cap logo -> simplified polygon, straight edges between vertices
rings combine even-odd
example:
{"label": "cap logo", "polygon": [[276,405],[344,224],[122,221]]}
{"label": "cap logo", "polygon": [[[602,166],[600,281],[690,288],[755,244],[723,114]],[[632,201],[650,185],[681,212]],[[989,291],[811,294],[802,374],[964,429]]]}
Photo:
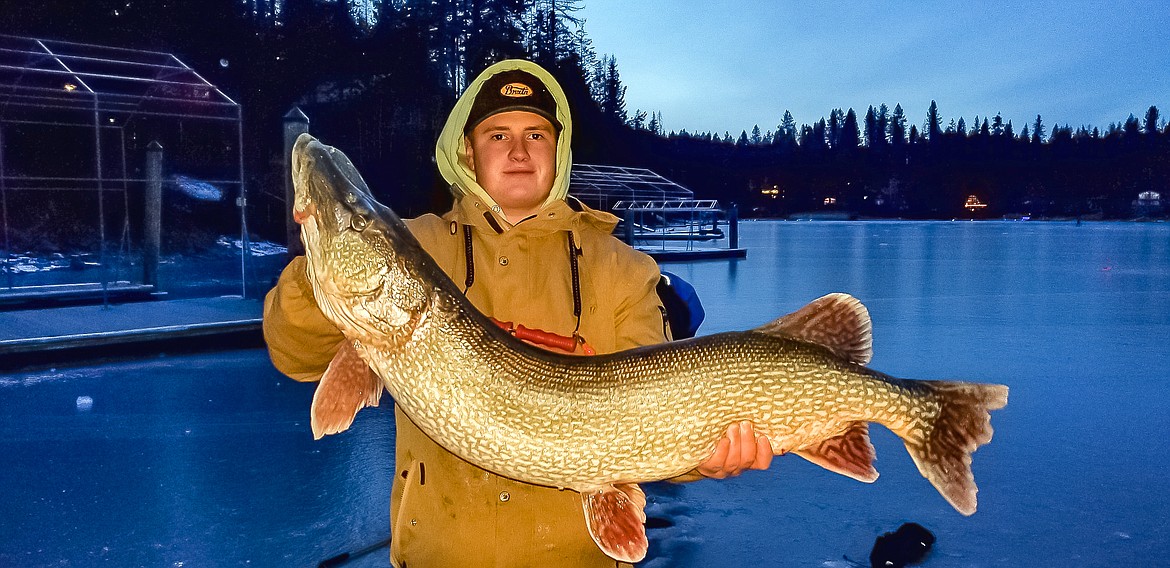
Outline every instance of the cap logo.
{"label": "cap logo", "polygon": [[521,83],[510,83],[503,86],[500,91],[501,95],[508,97],[517,98],[526,97],[532,95],[533,93],[532,89],[526,85]]}

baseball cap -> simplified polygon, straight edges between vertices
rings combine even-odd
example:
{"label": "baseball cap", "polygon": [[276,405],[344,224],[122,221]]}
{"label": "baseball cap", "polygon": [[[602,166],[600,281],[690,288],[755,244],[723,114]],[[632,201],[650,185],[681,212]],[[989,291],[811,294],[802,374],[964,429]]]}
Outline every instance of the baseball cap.
{"label": "baseball cap", "polygon": [[496,114],[513,111],[524,111],[534,113],[548,120],[559,133],[562,126],[556,118],[556,101],[543,82],[530,73],[520,70],[512,70],[499,73],[486,80],[481,87],[472,105],[464,130],[465,134],[470,133],[479,123]]}

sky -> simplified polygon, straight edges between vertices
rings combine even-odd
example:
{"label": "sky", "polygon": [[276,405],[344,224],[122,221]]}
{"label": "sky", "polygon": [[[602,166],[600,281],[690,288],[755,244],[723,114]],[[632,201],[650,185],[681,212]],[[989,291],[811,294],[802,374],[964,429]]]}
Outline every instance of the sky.
{"label": "sky", "polygon": [[1053,124],[1106,128],[1133,115],[1142,121],[1150,105],[1158,106],[1162,118],[1170,114],[1170,10],[1163,0],[1130,1],[1042,0],[1021,2],[925,0],[919,1],[798,2],[783,0],[688,0],[652,2],[621,0],[583,0],[580,15],[597,53],[615,55],[624,85],[627,110],[660,111],[666,129],[737,134],[758,124],[762,132],[775,129],[787,109],[798,124],[812,124],[836,108],[856,110],[860,122],[869,106],[901,104],[910,123],[922,128],[931,99],[937,102],[944,129],[951,119],[1002,116],[1018,133],[1040,115],[1048,133]]}

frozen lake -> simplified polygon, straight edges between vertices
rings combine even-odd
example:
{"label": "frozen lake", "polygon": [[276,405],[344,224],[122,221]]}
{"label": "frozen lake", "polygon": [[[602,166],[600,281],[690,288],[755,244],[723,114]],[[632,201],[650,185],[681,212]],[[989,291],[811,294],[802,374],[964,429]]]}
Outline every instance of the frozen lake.
{"label": "frozen lake", "polygon": [[[743,222],[740,243],[750,251],[746,260],[663,265],[696,286],[708,314],[700,334],[754,327],[828,292],[848,291],[868,305],[874,322],[874,369],[908,378],[1003,382],[1012,388],[1009,406],[993,414],[996,438],[973,455],[980,511],[970,518],[957,514],[917,472],[899,440],[880,426],[872,429],[881,479],[869,486],[821,469],[791,455],[776,459],[768,472],[752,472],[732,481],[650,486],[649,514],[673,525],[652,530],[651,566],[843,566],[842,555],[864,561],[876,536],[910,520],[932,529],[938,539],[927,567],[1163,565],[1170,554],[1164,471],[1169,461],[1162,427],[1170,413],[1170,227],[1164,224],[955,222],[767,222]],[[312,388],[278,376],[262,351],[252,350],[103,364],[0,376],[0,566],[303,566],[386,539],[393,432],[389,408],[363,411],[351,433],[313,443],[306,420]],[[386,566],[384,548],[349,566]]]}

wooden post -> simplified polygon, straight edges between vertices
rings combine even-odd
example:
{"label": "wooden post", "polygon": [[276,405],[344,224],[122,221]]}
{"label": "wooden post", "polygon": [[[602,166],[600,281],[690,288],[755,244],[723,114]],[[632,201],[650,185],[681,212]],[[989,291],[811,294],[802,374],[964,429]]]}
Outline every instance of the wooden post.
{"label": "wooden post", "polygon": [[159,142],[153,141],[147,146],[146,169],[146,180],[144,220],[143,269],[143,283],[154,287],[156,292],[159,284],[158,271],[161,243],[161,209],[163,148]]}
{"label": "wooden post", "polygon": [[738,241],[739,237],[738,232],[738,207],[736,203],[731,203],[727,211],[729,230],[729,248],[734,249],[739,248]]}
{"label": "wooden post", "polygon": [[296,256],[304,254],[303,245],[300,239],[300,228],[292,218],[292,209],[294,202],[294,189],[292,177],[291,153],[298,135],[309,132],[309,118],[297,107],[293,107],[283,118],[283,137],[284,147],[283,160],[285,189],[286,239],[289,261]]}
{"label": "wooden post", "polygon": [[631,206],[624,211],[624,219],[625,239],[628,245],[633,247],[635,243],[635,233],[634,212]]}

